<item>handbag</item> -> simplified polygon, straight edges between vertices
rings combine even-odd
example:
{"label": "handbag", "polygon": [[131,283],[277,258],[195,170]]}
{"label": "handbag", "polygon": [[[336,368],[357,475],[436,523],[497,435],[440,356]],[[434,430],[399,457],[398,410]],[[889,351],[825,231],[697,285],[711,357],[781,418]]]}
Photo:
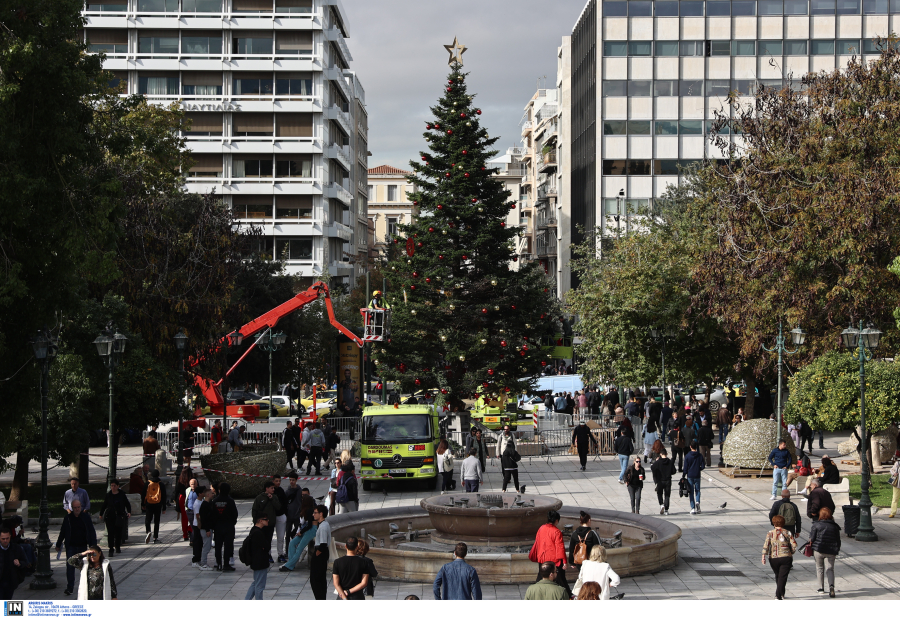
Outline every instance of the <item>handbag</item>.
{"label": "handbag", "polygon": [[[593,530],[589,530],[584,536],[583,538],[580,538],[573,553],[573,564],[580,565],[588,559],[586,539],[588,535],[592,533],[596,535],[596,534]],[[601,543],[598,536],[598,544]]]}
{"label": "handbag", "polygon": [[806,557],[813,557],[814,555],[814,551],[810,542],[808,542],[804,545],[803,550],[802,554]]}

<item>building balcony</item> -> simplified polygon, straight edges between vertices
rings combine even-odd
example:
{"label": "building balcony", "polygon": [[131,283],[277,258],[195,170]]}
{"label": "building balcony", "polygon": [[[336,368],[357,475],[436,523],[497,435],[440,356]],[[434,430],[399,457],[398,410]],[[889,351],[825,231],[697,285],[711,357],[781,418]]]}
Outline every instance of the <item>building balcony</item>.
{"label": "building balcony", "polygon": [[340,184],[332,182],[325,185],[323,193],[325,197],[337,199],[348,207],[352,204],[352,196],[350,192]]}
{"label": "building balcony", "polygon": [[328,270],[332,276],[345,276],[353,273],[353,266],[351,263],[342,261],[335,260],[330,262]]}
{"label": "building balcony", "polygon": [[550,173],[556,169],[557,163],[557,156],[555,151],[550,151],[550,152],[543,154],[538,160],[537,168],[539,173]]}
{"label": "building balcony", "polygon": [[362,124],[364,123],[358,122],[357,123],[357,130],[359,134],[363,137],[366,142],[368,142],[368,134],[367,127]]}
{"label": "building balcony", "polygon": [[538,257],[543,257],[556,256],[557,254],[556,238],[552,238],[552,242],[547,241],[543,242],[539,236],[536,244]]}
{"label": "building balcony", "polygon": [[525,175],[524,175],[520,184],[522,186],[530,186],[534,184],[534,176],[530,171],[526,171]]}
{"label": "building balcony", "polygon": [[352,125],[349,114],[333,104],[332,106],[324,108],[324,112],[325,118],[337,121],[348,135],[352,134]]}
{"label": "building balcony", "polygon": [[546,184],[540,184],[537,189],[537,200],[545,200],[557,196],[557,190],[556,185]]}
{"label": "building balcony", "polygon": [[348,101],[352,101],[353,97],[351,88],[339,67],[332,66],[324,69],[323,74],[326,79],[337,83],[341,91]]}
{"label": "building balcony", "polygon": [[545,229],[556,228],[558,223],[556,216],[547,216],[543,217],[538,217],[538,229]]}
{"label": "building balcony", "polygon": [[325,229],[325,236],[332,238],[338,238],[348,243],[351,239],[352,229],[350,226],[336,222],[331,222]]}
{"label": "building balcony", "polygon": [[533,126],[533,122],[529,120],[530,121],[525,121],[522,125],[521,134],[523,137],[531,133]]}
{"label": "building balcony", "polygon": [[352,159],[349,151],[349,147],[340,147],[336,144],[332,144],[325,149],[324,153],[326,157],[338,161],[348,172],[352,171]]}
{"label": "building balcony", "polygon": [[344,59],[348,66],[353,59],[342,33],[338,28],[333,27],[324,31],[325,39],[332,42],[336,43]]}

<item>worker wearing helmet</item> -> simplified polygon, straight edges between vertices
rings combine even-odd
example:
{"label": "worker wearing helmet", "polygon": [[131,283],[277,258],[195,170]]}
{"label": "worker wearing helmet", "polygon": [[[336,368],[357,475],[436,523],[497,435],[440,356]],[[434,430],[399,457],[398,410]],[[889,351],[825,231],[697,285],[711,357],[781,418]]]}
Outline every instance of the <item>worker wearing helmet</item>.
{"label": "worker wearing helmet", "polygon": [[[374,310],[381,310],[379,311],[375,311],[367,316],[367,324],[370,324],[376,327],[382,327],[384,324],[384,310],[388,310],[391,308],[384,299],[381,290],[374,290],[373,297],[368,306],[369,309]],[[384,333],[378,333],[382,335]]]}
{"label": "worker wearing helmet", "polygon": [[385,310],[390,308],[384,299],[382,294],[380,290],[375,290],[373,293],[373,297],[368,307],[370,309],[376,309]]}

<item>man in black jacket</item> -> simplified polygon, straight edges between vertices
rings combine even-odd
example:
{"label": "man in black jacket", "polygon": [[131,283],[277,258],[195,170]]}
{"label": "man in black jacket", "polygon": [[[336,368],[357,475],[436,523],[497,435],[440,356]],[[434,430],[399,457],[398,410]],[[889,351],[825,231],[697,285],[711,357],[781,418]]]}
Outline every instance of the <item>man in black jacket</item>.
{"label": "man in black jacket", "polygon": [[709,420],[703,420],[700,429],[696,438],[697,438],[700,453],[704,456],[706,466],[711,467],[711,450],[715,436],[712,428],[709,424]]}
{"label": "man in black jacket", "polygon": [[270,561],[269,553],[271,538],[263,529],[271,526],[267,515],[261,515],[257,519],[242,547],[248,555],[250,568],[252,569],[254,578],[245,596],[245,600],[263,600],[263,593],[265,589]]}
{"label": "man in black jacket", "polygon": [[282,446],[286,454],[288,467],[293,467],[293,460],[300,445],[296,438],[293,428],[292,422],[288,420],[282,434]]}
{"label": "man in black jacket", "polygon": [[581,420],[578,426],[573,430],[572,439],[572,444],[576,446],[582,471],[585,471],[589,445],[589,441],[594,443],[595,446],[598,446],[598,442],[587,426],[584,420]]}
{"label": "man in black jacket", "polygon": [[278,562],[281,563],[287,562],[286,551],[283,551],[285,547],[285,535],[287,523],[287,510],[288,500],[285,491],[281,486],[281,477],[277,475],[273,477],[273,482],[275,486],[274,493],[274,497],[278,500],[279,504],[275,512],[275,529],[277,541],[277,546]]}
{"label": "man in black jacket", "polygon": [[235,502],[230,496],[230,483],[224,482],[219,484],[219,489],[213,503],[216,512],[214,534],[216,569],[226,573],[236,571],[231,564],[234,552],[235,528],[238,517],[238,513]]}
{"label": "man in black jacket", "polygon": [[658,457],[651,466],[651,470],[660,507],[660,515],[668,514],[672,484],[672,478],[675,473],[676,469],[674,460],[668,458],[666,449],[662,448]]}
{"label": "man in black jacket", "polygon": [[[782,499],[774,503],[769,513],[769,520],[770,524],[773,517],[780,514],[785,518],[786,523],[784,527],[789,531],[796,536],[801,533],[801,517],[798,507],[790,501],[791,491],[788,489],[783,489],[781,494]],[[789,508],[794,514],[791,517],[787,512]],[[793,524],[790,523],[793,519]]]}
{"label": "man in black jacket", "polygon": [[[90,517],[82,508],[80,500],[76,500],[71,503],[72,510],[64,519],[56,546],[58,553],[64,543],[67,558],[87,550],[88,546],[97,544],[97,535]],[[75,582],[75,567],[67,564],[66,568],[67,584],[64,594],[68,596],[73,593]]]}
{"label": "man in black jacket", "polygon": [[807,514],[812,521],[817,521],[820,508],[824,507],[828,507],[833,513],[836,508],[829,492],[822,487],[821,479],[814,479],[811,484],[811,490],[808,495]]}
{"label": "man in black jacket", "polygon": [[12,542],[13,531],[5,527],[0,529],[0,600],[12,600],[14,592],[23,579],[20,571],[27,563],[24,551],[20,545]]}

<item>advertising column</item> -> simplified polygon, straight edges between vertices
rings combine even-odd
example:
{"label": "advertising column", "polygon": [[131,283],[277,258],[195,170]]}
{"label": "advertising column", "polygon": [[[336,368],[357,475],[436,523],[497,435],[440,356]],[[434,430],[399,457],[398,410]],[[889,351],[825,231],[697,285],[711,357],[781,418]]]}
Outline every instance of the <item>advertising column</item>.
{"label": "advertising column", "polygon": [[361,367],[362,361],[362,350],[353,342],[348,339],[339,341],[338,345],[339,351],[339,369],[337,394],[338,400],[338,409],[345,413],[349,411],[355,415],[361,414],[362,387]]}

